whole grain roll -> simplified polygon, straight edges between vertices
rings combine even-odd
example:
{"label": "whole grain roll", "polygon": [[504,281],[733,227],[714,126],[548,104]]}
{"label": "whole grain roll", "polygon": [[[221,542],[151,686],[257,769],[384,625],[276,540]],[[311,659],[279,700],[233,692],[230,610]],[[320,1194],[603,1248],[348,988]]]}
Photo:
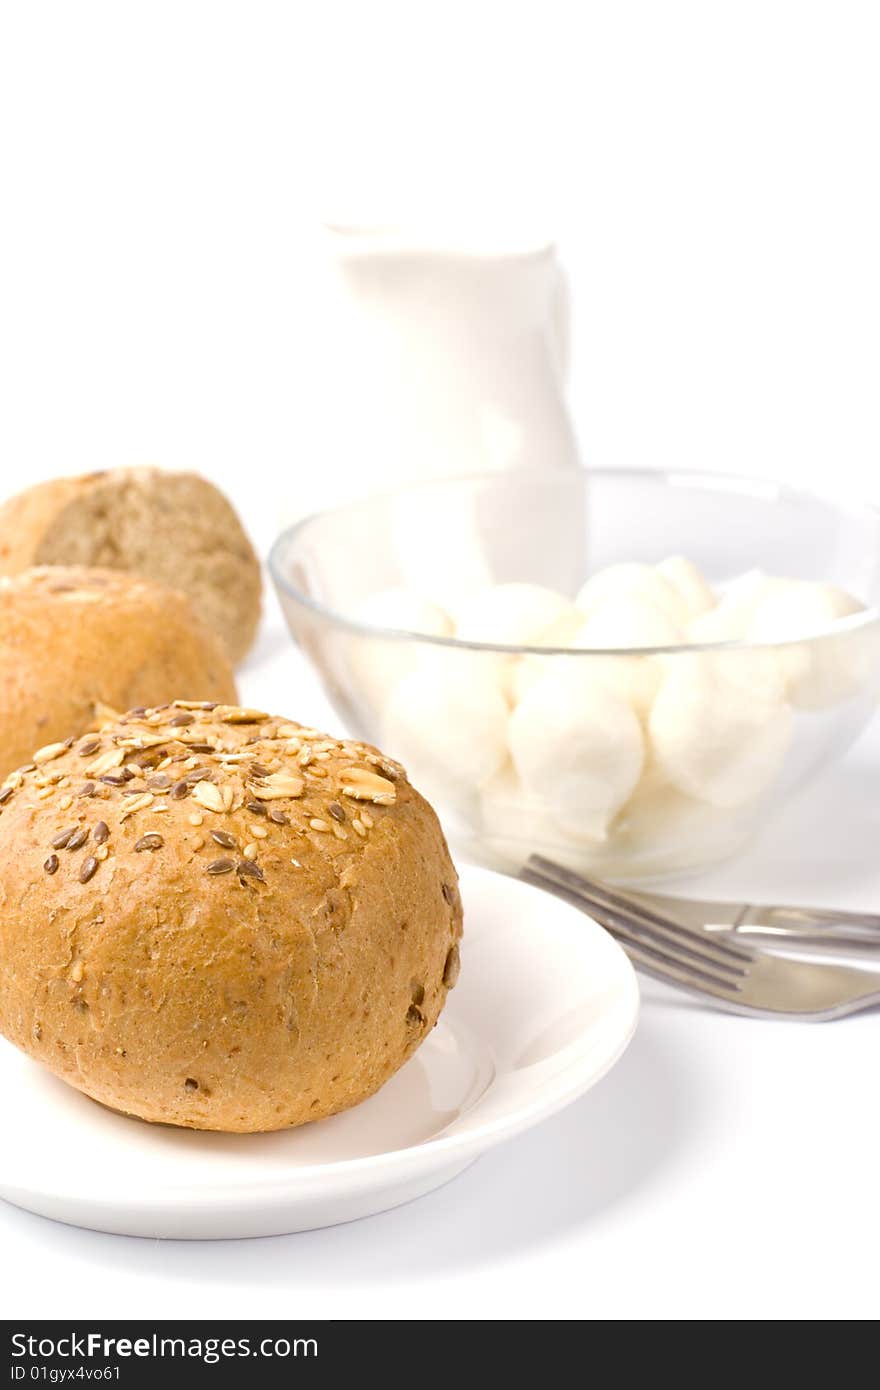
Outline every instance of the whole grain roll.
{"label": "whole grain roll", "polygon": [[[143,1119],[194,1128],[244,1132],[281,1129],[344,1110],[372,1094],[411,1056],[436,1022],[457,973],[462,916],[455,871],[437,818],[397,765],[362,743],[341,741],[256,710],[180,703],[134,713],[8,779],[0,799],[0,1032],[63,1079],[100,1102]],[[70,791],[45,793],[46,777],[68,778]]]}
{"label": "whole grain roll", "polygon": [[156,468],[130,468],[57,479],[35,485],[0,505],[0,574],[12,575],[35,565],[79,565],[126,570],[187,593],[198,616],[221,638],[233,663],[242,659],[252,643],[260,615],[262,575],[258,559],[233,507],[215,486],[195,473],[169,472]]}
{"label": "whole grain roll", "polygon": [[0,777],[30,759],[35,748],[65,739],[92,726],[103,705],[117,711],[167,700],[180,695],[222,700],[236,699],[234,677],[219,639],[201,624],[184,594],[116,571],[53,567],[32,569],[14,578],[0,578]]}

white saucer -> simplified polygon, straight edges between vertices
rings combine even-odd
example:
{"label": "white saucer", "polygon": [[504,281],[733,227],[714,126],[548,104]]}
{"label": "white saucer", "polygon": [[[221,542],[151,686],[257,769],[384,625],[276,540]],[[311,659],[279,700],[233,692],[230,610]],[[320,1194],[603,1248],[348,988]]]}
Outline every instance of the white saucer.
{"label": "white saucer", "polygon": [[601,928],[571,906],[532,887],[482,869],[466,867],[461,874],[466,926],[461,977],[437,1027],[412,1060],[375,1097],[346,1113],[294,1130],[254,1136],[203,1133],[147,1124],[110,1112],[64,1084],[0,1039],[0,1083],[7,1123],[0,1154],[0,1197],[44,1216],[103,1231],[151,1237],[214,1238],[283,1234],[348,1221],[402,1204],[449,1181],[489,1148],[543,1120],[584,1093],[615,1063],[633,1034],[639,1009],[634,971],[620,949]]}

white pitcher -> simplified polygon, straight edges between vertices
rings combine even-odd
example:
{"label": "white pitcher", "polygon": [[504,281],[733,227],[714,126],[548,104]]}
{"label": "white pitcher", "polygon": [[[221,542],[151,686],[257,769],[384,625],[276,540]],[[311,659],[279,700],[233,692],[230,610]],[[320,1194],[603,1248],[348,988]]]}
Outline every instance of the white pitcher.
{"label": "white pitcher", "polygon": [[461,239],[419,238],[392,231],[334,227],[327,230],[335,283],[332,309],[336,357],[334,375],[342,392],[340,406],[357,430],[365,467],[378,487],[426,478],[512,467],[569,467],[577,465],[577,451],[563,395],[568,355],[568,297],[552,243],[485,245]]}
{"label": "white pitcher", "polygon": [[[552,242],[500,243],[455,237],[405,235],[399,231],[336,226],[326,229],[331,268],[327,326],[332,347],[332,381],[337,407],[327,417],[333,446],[358,460],[358,481],[365,493],[425,479],[515,468],[578,468],[578,452],[564,396],[568,357],[568,294]],[[484,529],[481,548],[464,546],[449,587],[461,592],[492,578],[504,564],[502,535],[487,556]],[[406,502],[402,498],[399,548],[411,551],[406,566],[415,585],[421,568],[436,567],[431,549],[442,543],[442,517],[434,537],[412,536],[405,525]],[[458,514],[456,533],[461,536],[463,518]]]}

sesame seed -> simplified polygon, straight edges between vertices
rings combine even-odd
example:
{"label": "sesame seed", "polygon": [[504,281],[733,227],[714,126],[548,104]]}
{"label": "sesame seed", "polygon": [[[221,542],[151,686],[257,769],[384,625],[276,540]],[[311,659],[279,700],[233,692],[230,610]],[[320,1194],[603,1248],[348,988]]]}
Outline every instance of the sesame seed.
{"label": "sesame seed", "polygon": [[53,853],[44,861],[43,866],[44,871],[50,875],[54,874],[57,870],[59,866],[59,860],[57,855]]}
{"label": "sesame seed", "polygon": [[258,846],[256,842],[252,841],[244,845],[242,852],[243,857],[248,860],[256,860],[258,853]]}
{"label": "sesame seed", "polygon": [[94,875],[98,867],[98,860],[93,856],[89,856],[82,863],[79,874],[80,882],[87,883]]}
{"label": "sesame seed", "polygon": [[192,838],[192,843],[194,850],[198,851],[204,848],[206,842],[203,836],[197,835]]}
{"label": "sesame seed", "polygon": [[329,831],[330,827],[328,823],[322,819],[318,818],[311,818],[309,821],[309,826],[315,831],[321,833]]}
{"label": "sesame seed", "polygon": [[154,813],[160,813],[168,811],[168,807],[166,803],[162,802],[158,802],[153,805],[152,809]]}
{"label": "sesame seed", "polygon": [[268,830],[264,827],[260,825],[251,826],[250,832],[256,839],[264,839],[268,837]]}
{"label": "sesame seed", "polygon": [[195,827],[202,826],[204,818],[201,812],[195,811],[190,813],[188,817],[189,824]]}
{"label": "sesame seed", "polygon": [[295,858],[291,858],[290,862],[292,866],[298,869],[302,869],[303,867],[300,861]]}
{"label": "sesame seed", "polygon": [[362,838],[366,836],[366,829],[359,818],[354,818],[351,823],[354,830]]}
{"label": "sesame seed", "polygon": [[76,984],[82,981],[84,973],[84,966],[82,960],[76,960],[70,970],[70,977]]}
{"label": "sesame seed", "polygon": [[59,809],[64,810],[68,809],[72,805],[73,797],[70,795],[66,795],[59,800]]}
{"label": "sesame seed", "polygon": [[348,840],[348,833],[341,825],[334,823],[331,828],[335,837],[339,840]]}
{"label": "sesame seed", "polygon": [[37,799],[44,800],[53,795],[55,790],[54,786],[50,785],[38,789],[37,794]]}
{"label": "sesame seed", "polygon": [[99,846],[95,851],[95,858],[102,862],[107,859],[109,852],[108,845],[104,844]]}
{"label": "sesame seed", "polygon": [[367,810],[362,809],[360,813],[360,818],[362,822],[367,829],[373,828],[374,822],[373,818]]}

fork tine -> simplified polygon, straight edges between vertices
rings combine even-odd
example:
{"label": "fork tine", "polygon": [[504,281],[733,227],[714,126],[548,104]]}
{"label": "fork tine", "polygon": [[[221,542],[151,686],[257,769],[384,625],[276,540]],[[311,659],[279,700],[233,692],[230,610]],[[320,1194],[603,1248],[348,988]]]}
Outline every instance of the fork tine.
{"label": "fork tine", "polygon": [[[633,964],[643,973],[667,985],[701,997],[711,997],[723,1005],[736,1003],[740,986],[732,982],[728,983],[692,967],[683,967],[672,959],[644,944],[632,942],[610,925],[606,928],[622,947]],[[741,1011],[748,1012],[746,1006],[740,1005]]]}
{"label": "fork tine", "polygon": [[664,940],[658,929],[645,927],[615,910],[591,903],[588,899],[565,886],[531,871],[527,867],[520,873],[523,879],[545,888],[550,887],[554,893],[569,900],[582,909],[587,906],[590,912],[627,950],[633,959],[640,958],[666,968],[668,974],[675,970],[675,983],[681,983],[686,977],[694,987],[704,991],[709,984],[719,989],[737,989],[746,972],[739,963],[717,962],[705,953],[673,939]]}
{"label": "fork tine", "polygon": [[711,965],[714,969],[742,976],[753,959],[753,954],[739,945],[731,945],[725,941],[703,937],[671,919],[656,913],[633,902],[598,883],[540,856],[531,856],[524,871],[525,878],[533,875],[532,881],[561,888],[600,917],[613,915],[624,928],[658,944],[664,949],[684,953],[699,963]]}

